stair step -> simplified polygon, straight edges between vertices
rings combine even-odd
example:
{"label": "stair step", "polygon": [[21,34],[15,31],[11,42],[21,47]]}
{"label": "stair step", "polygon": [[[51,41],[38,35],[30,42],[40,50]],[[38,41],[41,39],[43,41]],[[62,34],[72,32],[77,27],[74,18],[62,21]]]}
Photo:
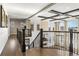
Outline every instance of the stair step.
{"label": "stair step", "polygon": [[43,41],[43,43],[47,43],[49,41]]}
{"label": "stair step", "polygon": [[45,38],[43,38],[43,41],[49,41]]}
{"label": "stair step", "polygon": [[45,45],[42,47],[46,48],[49,46]]}
{"label": "stair step", "polygon": [[47,45],[47,43],[43,43],[43,45]]}

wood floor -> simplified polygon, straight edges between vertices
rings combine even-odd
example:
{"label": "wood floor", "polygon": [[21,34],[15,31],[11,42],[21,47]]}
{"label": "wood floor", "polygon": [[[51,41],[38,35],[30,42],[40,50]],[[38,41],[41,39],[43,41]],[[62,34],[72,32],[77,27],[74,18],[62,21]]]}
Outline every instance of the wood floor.
{"label": "wood floor", "polygon": [[69,53],[70,52],[61,50],[56,49],[46,48],[40,49],[42,48],[33,48],[28,50],[27,51],[27,56],[79,56],[76,54],[71,55],[73,54],[69,54]]}
{"label": "wood floor", "polygon": [[[2,52],[1,56],[69,56],[69,52],[68,51],[64,51],[55,49],[43,48],[33,48],[28,50],[24,53],[21,52],[20,46],[16,38],[16,36],[11,36],[7,42]],[[75,55],[77,54],[72,54]]]}
{"label": "wood floor", "polygon": [[19,43],[18,42],[16,38],[16,36],[11,36],[7,42],[1,54],[1,56],[21,56],[22,54]]}

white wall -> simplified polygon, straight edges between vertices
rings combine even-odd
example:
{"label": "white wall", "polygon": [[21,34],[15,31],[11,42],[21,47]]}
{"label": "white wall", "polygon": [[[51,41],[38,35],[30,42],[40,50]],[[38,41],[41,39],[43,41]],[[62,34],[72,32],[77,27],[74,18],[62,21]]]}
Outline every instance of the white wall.
{"label": "white wall", "polygon": [[[0,28],[0,55],[2,51],[10,35],[10,18],[8,17],[8,24],[7,23],[8,27],[6,28]],[[8,16],[7,12],[6,8],[3,6],[4,11],[5,9],[5,14]]]}
{"label": "white wall", "polygon": [[11,31],[10,26],[10,18],[8,18],[8,36],[10,36],[10,29]]}
{"label": "white wall", "polygon": [[8,39],[9,34],[8,33],[8,28],[0,28],[0,55]]}

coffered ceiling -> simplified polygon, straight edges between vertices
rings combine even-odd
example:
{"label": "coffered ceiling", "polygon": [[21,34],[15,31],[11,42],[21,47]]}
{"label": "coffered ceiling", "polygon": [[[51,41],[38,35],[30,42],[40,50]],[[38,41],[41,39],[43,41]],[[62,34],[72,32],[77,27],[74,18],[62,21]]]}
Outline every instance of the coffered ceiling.
{"label": "coffered ceiling", "polygon": [[[50,7],[46,10],[44,12],[42,12],[42,14],[40,14],[41,17],[40,18],[43,18],[43,21],[45,19],[47,20],[48,18],[53,20],[56,19],[56,20],[58,19],[61,20],[61,19],[67,19],[72,17],[78,17],[79,16],[79,3],[57,3],[54,5]],[[52,14],[48,17],[48,14],[43,15],[44,12],[48,12]],[[55,15],[59,15],[59,16],[55,16]],[[55,16],[54,18],[53,16]],[[52,15],[52,17],[51,16]],[[44,16],[42,17],[42,16]],[[39,16],[38,16],[39,17]],[[46,18],[45,18],[46,17]]]}
{"label": "coffered ceiling", "polygon": [[29,17],[37,12],[50,3],[43,3],[45,4],[41,3],[4,3],[3,5],[7,11],[8,14],[10,18],[24,18],[24,19]]}
{"label": "coffered ceiling", "polygon": [[[53,5],[49,6],[48,5],[52,3],[10,3],[6,4],[8,3],[4,3],[3,5],[7,11],[8,14],[10,18],[19,18],[28,19],[29,17],[32,19],[38,19],[36,20],[45,19],[54,19],[52,20],[57,19],[64,19],[70,17],[79,16],[79,3],[53,3],[51,4]],[[38,17],[38,16],[42,16],[43,17]],[[54,15],[58,15],[59,16],[57,16]],[[33,17],[30,17],[31,15]],[[55,17],[54,17],[52,16],[56,16]],[[48,7],[46,7],[47,5]]]}

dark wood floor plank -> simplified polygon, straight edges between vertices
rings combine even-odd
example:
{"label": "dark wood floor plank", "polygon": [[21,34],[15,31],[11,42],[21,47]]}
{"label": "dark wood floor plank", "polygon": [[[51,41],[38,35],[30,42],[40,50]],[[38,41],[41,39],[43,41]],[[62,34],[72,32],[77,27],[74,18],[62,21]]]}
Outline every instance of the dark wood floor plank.
{"label": "dark wood floor plank", "polygon": [[[33,48],[25,51],[27,52],[23,53],[22,54],[20,46],[17,39],[16,40],[16,36],[11,36],[7,42],[2,52],[1,56],[68,56],[69,54],[69,52],[67,51],[60,50],[56,49],[44,48]],[[72,54],[75,55],[77,54]]]}
{"label": "dark wood floor plank", "polygon": [[8,40],[1,54],[3,56],[18,56],[22,55],[22,54],[19,43],[18,42],[16,38],[16,36],[11,36]]}
{"label": "dark wood floor plank", "polygon": [[[34,48],[27,50],[26,53],[28,56],[69,56],[69,52],[67,51],[60,50],[56,49],[44,48],[43,49],[39,48]],[[73,54],[73,56],[77,56],[77,54]]]}

